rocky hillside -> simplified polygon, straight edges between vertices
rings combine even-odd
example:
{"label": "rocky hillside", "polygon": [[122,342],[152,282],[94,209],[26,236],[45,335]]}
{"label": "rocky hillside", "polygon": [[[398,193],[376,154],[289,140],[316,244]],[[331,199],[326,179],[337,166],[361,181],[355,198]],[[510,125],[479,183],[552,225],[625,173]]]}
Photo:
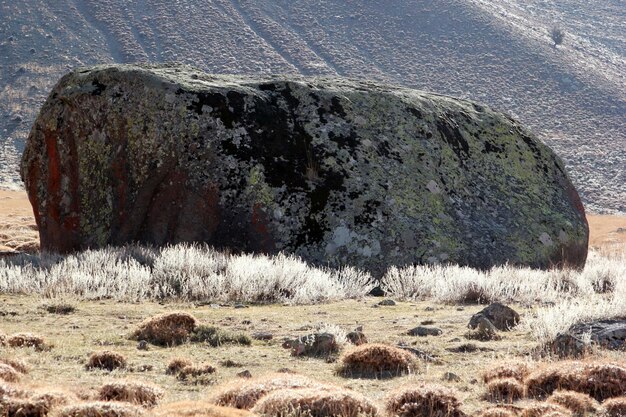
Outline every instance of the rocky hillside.
{"label": "rocky hillside", "polygon": [[[536,132],[563,157],[588,209],[597,212],[626,212],[626,66],[626,35],[620,25],[626,18],[622,0],[547,2],[539,0],[399,0],[391,6],[383,2],[324,0],[139,0],[131,2],[123,0],[24,0],[17,2],[0,0],[0,182],[6,186],[21,187],[16,168],[28,131],[50,88],[63,73],[76,66],[115,62],[184,62],[214,73],[294,73],[364,77],[481,101],[513,115]],[[557,24],[566,31],[564,44],[554,48],[547,30]]]}

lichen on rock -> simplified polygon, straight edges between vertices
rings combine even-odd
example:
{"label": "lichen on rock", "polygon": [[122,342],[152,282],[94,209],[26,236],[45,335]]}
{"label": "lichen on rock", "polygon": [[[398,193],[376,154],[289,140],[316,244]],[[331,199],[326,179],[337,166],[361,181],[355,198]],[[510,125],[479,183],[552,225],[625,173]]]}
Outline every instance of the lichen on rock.
{"label": "lichen on rock", "polygon": [[22,162],[22,176],[37,216],[43,250],[64,252],[132,241],[158,245],[195,240],[235,251],[297,254],[313,264],[330,266],[353,265],[380,275],[391,265],[450,262],[482,268],[507,263],[543,268],[561,264],[583,266],[587,255],[588,228],[582,204],[558,157],[519,123],[484,106],[467,101],[360,80],[282,76],[252,77],[209,75],[185,66],[104,65],[76,70],[64,76],[54,88],[34,124]]}

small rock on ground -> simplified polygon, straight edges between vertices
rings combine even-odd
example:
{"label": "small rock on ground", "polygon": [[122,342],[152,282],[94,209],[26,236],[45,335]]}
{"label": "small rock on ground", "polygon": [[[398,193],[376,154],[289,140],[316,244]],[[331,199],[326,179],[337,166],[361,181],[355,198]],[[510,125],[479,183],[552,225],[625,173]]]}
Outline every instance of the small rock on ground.
{"label": "small rock on ground", "polygon": [[408,334],[412,336],[418,336],[422,337],[429,336],[438,336],[442,334],[444,332],[440,329],[435,327],[431,327],[419,326],[417,327],[412,329],[408,331]]}

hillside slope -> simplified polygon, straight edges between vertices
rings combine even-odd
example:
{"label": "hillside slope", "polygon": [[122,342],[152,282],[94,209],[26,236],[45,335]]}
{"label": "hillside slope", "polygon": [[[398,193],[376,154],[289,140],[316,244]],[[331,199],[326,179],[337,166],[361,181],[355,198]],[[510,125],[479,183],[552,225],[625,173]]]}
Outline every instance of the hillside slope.
{"label": "hillside slope", "polygon": [[[19,186],[16,163],[35,115],[57,77],[75,66],[107,62],[184,62],[214,73],[294,73],[364,77],[481,101],[508,113],[526,123],[563,157],[588,209],[597,212],[626,212],[626,76],[626,35],[620,25],[626,18],[622,0],[599,0],[590,6],[582,0],[571,0],[564,6],[536,0],[399,0],[392,3],[350,0],[139,0],[131,2],[123,0],[23,0],[19,2],[0,0],[0,184]],[[554,49],[548,35],[548,28],[557,23],[568,32],[564,45]]]}

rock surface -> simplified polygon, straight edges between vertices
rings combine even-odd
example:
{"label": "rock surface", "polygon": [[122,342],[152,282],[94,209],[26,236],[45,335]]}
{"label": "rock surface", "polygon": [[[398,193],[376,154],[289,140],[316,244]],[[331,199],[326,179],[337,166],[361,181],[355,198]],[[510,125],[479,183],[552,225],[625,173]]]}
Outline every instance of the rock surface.
{"label": "rock surface", "polygon": [[313,263],[334,266],[350,264],[381,275],[390,265],[448,262],[484,268],[505,263],[544,268],[560,263],[583,266],[587,255],[588,228],[582,204],[558,157],[518,123],[504,115],[468,101],[363,81],[282,77],[251,78],[207,75],[191,68],[109,65],[75,70],[61,79],[49,96],[32,129],[22,161],[21,174],[34,209],[43,250],[65,252],[134,241],[160,245],[176,242],[199,241],[238,251],[296,254]]}

